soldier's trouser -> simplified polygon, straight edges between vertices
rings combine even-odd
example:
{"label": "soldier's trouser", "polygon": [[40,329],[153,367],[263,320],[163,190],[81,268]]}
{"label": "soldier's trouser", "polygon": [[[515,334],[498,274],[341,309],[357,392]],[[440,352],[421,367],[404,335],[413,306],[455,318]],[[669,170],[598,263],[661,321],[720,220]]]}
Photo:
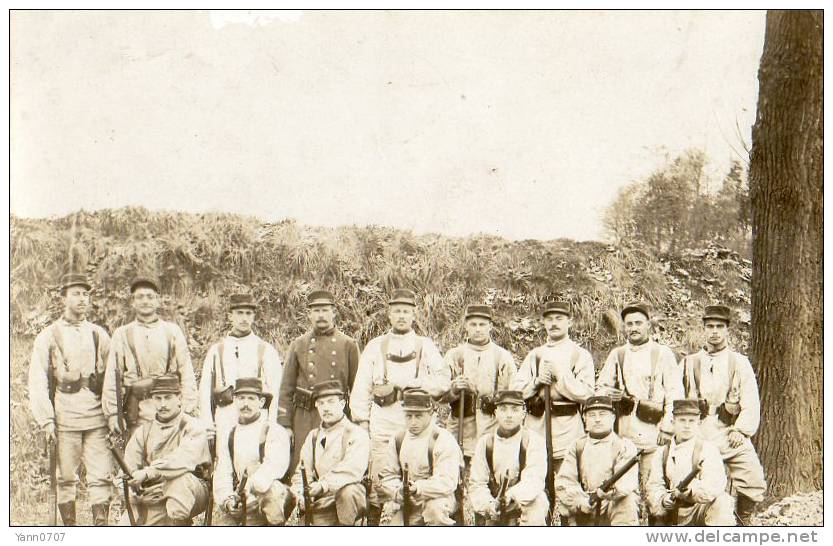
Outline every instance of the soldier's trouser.
{"label": "soldier's trouser", "polygon": [[579,526],[638,526],[639,522],[638,509],[639,499],[636,493],[632,493],[620,499],[607,501],[602,501],[601,507],[597,521],[594,512],[590,514],[578,513],[571,513],[570,518],[571,524]]}
{"label": "soldier's trouser", "polygon": [[[409,522],[411,526],[452,526],[456,523],[450,516],[456,508],[456,503],[453,495],[428,500],[420,502],[413,500],[410,507]],[[391,520],[387,525],[394,526],[403,526],[403,516],[401,508],[393,514]]]}
{"label": "soldier's trouser", "polygon": [[371,438],[370,461],[368,471],[371,480],[370,499],[371,504],[381,508],[382,503],[379,499],[379,484],[380,486],[379,473],[384,466],[388,447],[389,435],[375,434]]}
{"label": "soldier's trouser", "polygon": [[[269,489],[262,495],[254,494],[255,502],[249,499],[246,517],[246,526],[271,526],[284,525],[294,506],[294,495],[287,486],[279,481],[274,481]],[[241,524],[240,518],[234,517],[221,510],[221,515],[216,521],[216,526],[236,526]]]}
{"label": "soldier's trouser", "polygon": [[58,445],[57,455],[58,471],[58,484],[57,491],[58,503],[72,502],[76,499],[77,472],[81,463],[85,465],[87,486],[90,504],[109,504],[112,493],[112,461],[107,439],[107,426],[84,431],[57,431]]}
{"label": "soldier's trouser", "polygon": [[[163,500],[158,503],[142,506],[135,499],[131,499],[131,506],[138,520],[141,512],[145,512],[144,526],[163,526],[168,524],[173,520],[188,520],[206,510],[208,497],[208,484],[191,473],[186,473],[178,477],[165,482]],[[118,525],[129,525],[128,515],[124,511]]]}
{"label": "soldier's trouser", "polygon": [[330,504],[324,508],[316,508],[312,521],[314,526],[353,526],[364,515],[366,503],[366,494],[364,485],[359,483],[345,485],[334,494],[334,503]]}
{"label": "soldier's trouser", "polygon": [[735,525],[734,510],[734,502],[732,498],[729,494],[724,492],[715,498],[715,500],[708,504],[702,503],[689,507],[679,509],[678,518],[678,526],[731,526]]}
{"label": "soldier's trouser", "polygon": [[763,501],[766,485],[763,468],[755,450],[749,438],[745,438],[743,443],[736,449],[724,449],[724,445],[720,446],[732,492],[742,494],[756,502]]}
{"label": "soldier's trouser", "polygon": [[545,494],[542,492],[531,502],[521,507],[521,515],[518,522],[519,526],[544,526],[546,522],[546,518],[549,511],[549,503]]}

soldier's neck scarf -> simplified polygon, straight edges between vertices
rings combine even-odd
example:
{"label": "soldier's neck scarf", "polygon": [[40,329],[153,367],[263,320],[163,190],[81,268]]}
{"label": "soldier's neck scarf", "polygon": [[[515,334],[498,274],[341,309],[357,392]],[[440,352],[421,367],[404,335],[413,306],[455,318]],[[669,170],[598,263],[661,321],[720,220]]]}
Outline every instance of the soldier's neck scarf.
{"label": "soldier's neck scarf", "polygon": [[469,344],[476,347],[483,347],[487,346],[491,342],[491,338],[487,338],[482,342],[477,342],[471,339],[468,339],[467,342]]}
{"label": "soldier's neck scarf", "polygon": [[83,315],[76,319],[69,317],[66,312],[62,317],[62,319],[66,322],[71,325],[76,326],[84,322],[85,318]]}
{"label": "soldier's neck scarf", "polygon": [[231,331],[230,331],[228,335],[235,338],[241,339],[249,336],[252,332],[252,330],[247,331],[249,332],[243,333],[237,333],[233,330]]}
{"label": "soldier's neck scarf", "polygon": [[600,440],[605,438],[609,436],[611,432],[613,431],[609,430],[607,431],[602,433],[598,433],[590,432],[588,433],[590,437],[596,440]]}
{"label": "soldier's neck scarf", "polygon": [[708,353],[710,354],[714,354],[722,351],[727,348],[728,344],[725,340],[718,346],[712,346],[708,344],[707,344],[705,348]]}
{"label": "soldier's neck scarf", "polygon": [[505,439],[513,437],[514,435],[518,433],[521,427],[519,424],[518,426],[513,429],[506,431],[498,427],[497,432],[498,437]]}

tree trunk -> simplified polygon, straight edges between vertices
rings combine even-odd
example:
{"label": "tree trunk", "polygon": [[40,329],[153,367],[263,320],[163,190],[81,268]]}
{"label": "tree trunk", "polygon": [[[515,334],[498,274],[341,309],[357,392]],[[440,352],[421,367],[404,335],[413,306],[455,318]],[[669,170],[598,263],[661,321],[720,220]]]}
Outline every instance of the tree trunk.
{"label": "tree trunk", "polygon": [[761,390],[762,418],[760,430],[755,440],[768,479],[770,493],[778,497],[822,488],[823,412],[822,390],[823,258],[823,15],[821,11],[772,11],[767,14],[764,47],[759,72],[759,94],[757,119],[753,128],[750,167],[750,185],[753,214],[752,362],[756,367]]}

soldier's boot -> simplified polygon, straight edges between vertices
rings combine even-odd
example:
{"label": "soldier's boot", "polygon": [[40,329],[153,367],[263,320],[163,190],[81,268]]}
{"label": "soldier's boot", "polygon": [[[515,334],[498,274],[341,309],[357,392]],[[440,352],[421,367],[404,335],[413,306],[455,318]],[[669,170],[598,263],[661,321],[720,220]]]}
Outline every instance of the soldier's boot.
{"label": "soldier's boot", "polygon": [[371,504],[369,512],[367,516],[367,526],[379,526],[381,518],[382,508],[378,506]]}
{"label": "soldier's boot", "polygon": [[738,493],[736,504],[736,513],[738,526],[749,526],[751,523],[750,519],[757,503],[745,495]]}
{"label": "soldier's boot", "polygon": [[64,503],[58,504],[58,509],[64,526],[76,526],[76,505],[75,501],[71,501]]}
{"label": "soldier's boot", "polygon": [[91,505],[91,509],[93,518],[93,526],[107,526],[109,518],[109,504],[102,503],[102,504]]}

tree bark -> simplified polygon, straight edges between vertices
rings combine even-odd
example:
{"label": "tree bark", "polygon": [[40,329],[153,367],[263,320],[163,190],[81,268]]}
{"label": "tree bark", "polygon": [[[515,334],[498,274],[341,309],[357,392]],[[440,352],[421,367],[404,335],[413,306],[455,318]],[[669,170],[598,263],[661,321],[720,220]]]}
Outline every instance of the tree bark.
{"label": "tree bark", "polygon": [[749,175],[753,218],[752,355],[761,388],[762,420],[755,442],[766,472],[770,493],[778,497],[822,488],[823,412],[822,352],[823,308],[823,17],[822,11],[771,11],[767,14],[765,41],[759,72],[759,93],[757,117],[753,130]]}

